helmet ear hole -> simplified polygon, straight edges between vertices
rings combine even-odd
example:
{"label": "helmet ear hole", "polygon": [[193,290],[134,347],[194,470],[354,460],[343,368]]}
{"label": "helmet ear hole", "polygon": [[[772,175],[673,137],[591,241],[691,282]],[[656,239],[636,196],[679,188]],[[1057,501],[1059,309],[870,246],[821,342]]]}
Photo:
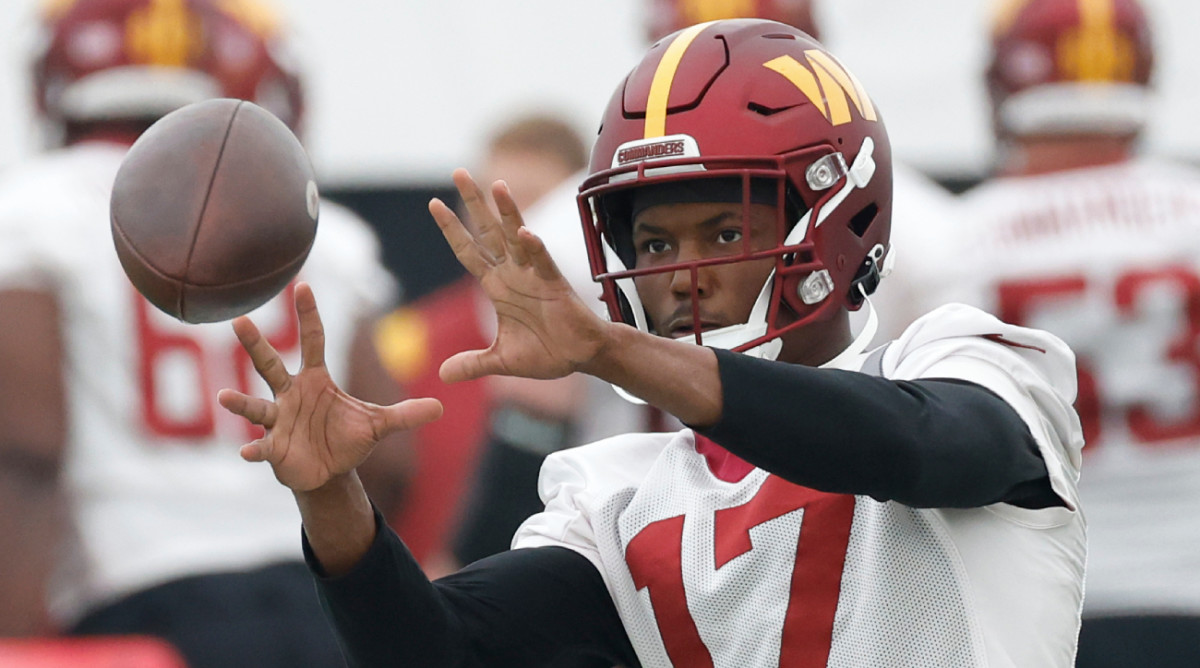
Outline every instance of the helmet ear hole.
{"label": "helmet ear hole", "polygon": [[878,207],[873,201],[854,215],[848,223],[848,227],[854,234],[860,238],[864,236],[877,216],[879,211]]}
{"label": "helmet ear hole", "polygon": [[853,309],[861,306],[866,296],[873,294],[877,288],[882,277],[879,265],[873,257],[867,257],[852,280],[849,295],[849,302]]}

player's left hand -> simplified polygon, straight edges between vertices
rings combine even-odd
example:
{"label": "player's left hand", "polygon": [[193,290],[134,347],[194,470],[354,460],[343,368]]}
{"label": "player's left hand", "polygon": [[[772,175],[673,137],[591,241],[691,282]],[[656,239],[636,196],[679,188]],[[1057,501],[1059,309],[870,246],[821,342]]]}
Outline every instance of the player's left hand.
{"label": "player's left hand", "polygon": [[265,428],[266,435],[241,447],[241,456],[248,461],[268,461],[280,483],[297,492],[311,491],[351,472],[366,460],[378,442],[391,433],[416,428],[441,416],[443,406],[434,398],[411,399],[387,406],[376,405],[350,396],[334,383],[325,365],[324,332],[311,287],[300,282],[295,289],[295,305],[299,321],[302,365],[296,374],[289,373],[277,352],[247,316],[233,320],[234,331],[253,362],[255,369],[273,391],[274,400],[252,397],[236,390],[222,389],[217,400],[227,410]]}
{"label": "player's left hand", "polygon": [[459,353],[444,362],[439,373],[445,382],[469,380],[489,375],[503,375],[542,379],[560,378],[584,367],[605,348],[610,324],[599,318],[584,304],[560,272],[541,240],[524,226],[522,217],[504,181],[491,186],[497,209],[492,209],[478,186],[464,169],[457,169],[452,176],[475,229],[470,232],[454,212],[438,199],[431,200],[429,209],[461,264],[477,278],[497,313],[497,335],[489,349]]}

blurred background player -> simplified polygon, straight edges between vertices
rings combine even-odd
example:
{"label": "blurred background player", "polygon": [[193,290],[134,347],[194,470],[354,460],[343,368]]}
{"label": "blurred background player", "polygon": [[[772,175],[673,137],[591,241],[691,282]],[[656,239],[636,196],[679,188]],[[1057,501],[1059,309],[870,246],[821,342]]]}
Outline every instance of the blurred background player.
{"label": "blurred background player", "polygon": [[943,244],[948,249],[912,294],[921,299],[964,301],[987,308],[1008,322],[1049,330],[1063,338],[1078,355],[1079,410],[1087,441],[1080,490],[1089,525],[1087,589],[1077,666],[1200,666],[1200,373],[1200,174],[1190,167],[1139,157],[1138,143],[1151,110],[1151,77],[1154,55],[1149,18],[1136,0],[1026,0],[1002,3],[997,10],[986,77],[993,106],[997,151],[994,177],[963,196],[962,227]]}
{"label": "blurred background player", "polygon": [[[6,173],[0,184],[0,423],[0,497],[3,501],[0,565],[5,634],[153,634],[180,647],[192,667],[337,666],[343,664],[296,545],[300,519],[290,495],[281,493],[268,467],[245,467],[236,450],[250,435],[245,426],[229,419],[215,402],[216,389],[232,384],[262,394],[255,372],[226,324],[184,325],[157,311],[134,290],[120,268],[109,231],[108,205],[111,183],[128,146],[154,119],[185,104],[216,96],[252,99],[298,130],[304,103],[298,79],[284,58],[281,29],[269,9],[253,0],[78,0],[47,5],[43,49],[35,61],[37,102],[57,149]],[[378,262],[378,244],[369,228],[345,211],[323,203],[314,247],[300,276],[328,298],[330,369],[356,393],[387,402],[398,394],[371,347],[372,316],[394,300],[394,283]],[[289,290],[257,311],[274,346],[296,359],[299,336]],[[385,503],[407,475],[403,449],[391,444],[373,468],[373,494]],[[54,568],[49,619],[41,613],[43,590]]]}

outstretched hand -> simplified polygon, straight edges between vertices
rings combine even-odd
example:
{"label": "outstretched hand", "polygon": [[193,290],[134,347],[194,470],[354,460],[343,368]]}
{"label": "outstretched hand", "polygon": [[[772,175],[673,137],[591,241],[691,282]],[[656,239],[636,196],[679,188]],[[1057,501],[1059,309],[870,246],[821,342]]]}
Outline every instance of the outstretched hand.
{"label": "outstretched hand", "polygon": [[242,316],[233,321],[234,331],[253,362],[255,369],[273,391],[274,400],[260,399],[227,388],[219,392],[218,401],[225,409],[267,429],[265,436],[241,447],[241,456],[248,461],[268,461],[280,483],[298,492],[312,491],[335,477],[348,473],[365,461],[379,440],[393,432],[417,427],[440,417],[443,406],[435,399],[410,399],[386,407],[362,401],[345,393],[334,383],[325,366],[323,327],[311,288],[305,283],[299,283],[295,291],[295,304],[300,326],[302,365],[295,375],[290,374],[276,351],[248,317]]}
{"label": "outstretched hand", "polygon": [[457,169],[452,176],[475,229],[473,235],[453,211],[437,198],[430,202],[429,209],[461,264],[477,278],[496,311],[498,328],[495,342],[487,349],[460,353],[443,362],[439,374],[445,382],[469,380],[488,375],[507,375],[541,379],[560,378],[583,368],[605,348],[607,325],[586,306],[563,277],[541,240],[524,226],[522,217],[504,181],[491,186],[497,210],[492,209],[478,186],[464,169]]}

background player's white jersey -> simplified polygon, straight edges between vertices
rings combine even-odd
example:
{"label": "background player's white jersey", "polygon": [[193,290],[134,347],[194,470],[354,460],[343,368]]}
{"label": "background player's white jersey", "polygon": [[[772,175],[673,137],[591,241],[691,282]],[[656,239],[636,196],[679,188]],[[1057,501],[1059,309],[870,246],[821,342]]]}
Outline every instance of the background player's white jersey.
{"label": "background player's white jersey", "polygon": [[[0,288],[27,287],[53,291],[58,297],[64,332],[65,377],[70,425],[63,474],[77,534],[53,601],[55,615],[68,624],[86,608],[178,576],[225,571],[300,558],[299,515],[289,490],[279,486],[267,464],[249,465],[238,456],[238,446],[256,437],[250,424],[218,407],[216,391],[227,386],[260,396],[270,396],[227,324],[185,325],[160,312],[138,295],[121,269],[112,243],[108,211],[110,186],[126,150],[115,145],[91,143],[54,153],[0,178]],[[378,261],[378,243],[368,227],[345,210],[322,203],[316,241],[299,278],[310,282],[321,304],[326,329],[329,369],[339,383],[344,383],[353,330],[359,319],[390,303],[395,285]],[[251,315],[291,368],[298,366],[299,338],[290,289]]]}
{"label": "background player's white jersey", "polygon": [[1200,173],[1181,165],[1146,161],[1024,178],[1000,178],[972,190],[963,200],[964,242],[955,274],[927,288],[929,293],[978,305],[1013,323],[1049,330],[1065,340],[1078,356],[1080,379],[1078,407],[1087,442],[1080,489],[1089,522],[1089,557],[1085,614],[1147,611],[1200,613],[1200,354]]}
{"label": "background player's white jersey", "polygon": [[[953,304],[923,317],[887,348],[874,372],[892,379],[959,378],[982,384],[1009,402],[1028,425],[1047,465],[1053,490],[1070,506],[1031,510],[1004,504],[972,509],[917,509],[868,497],[830,494],[798,487],[756,468],[740,480],[720,479],[697,448],[694,433],[624,435],[550,456],[539,485],[547,510],[525,522],[514,539],[514,547],[565,546],[587,556],[601,571],[643,666],[769,667],[802,665],[847,667],[986,666],[993,668],[1063,668],[1073,665],[1086,550],[1085,529],[1075,493],[1083,438],[1070,404],[1076,390],[1071,353],[1058,339],[1041,332],[1006,325],[975,309]],[[859,370],[871,357],[852,359],[846,368]]]}
{"label": "background player's white jersey", "polygon": [[928,274],[948,259],[940,256],[946,237],[955,233],[954,226],[959,223],[956,197],[917,170],[893,161],[893,185],[892,224],[889,242],[893,265],[891,274],[883,279],[871,301],[879,316],[879,334],[877,341],[883,342],[898,337],[912,321],[941,304],[923,300],[909,292],[912,287],[926,283]]}

